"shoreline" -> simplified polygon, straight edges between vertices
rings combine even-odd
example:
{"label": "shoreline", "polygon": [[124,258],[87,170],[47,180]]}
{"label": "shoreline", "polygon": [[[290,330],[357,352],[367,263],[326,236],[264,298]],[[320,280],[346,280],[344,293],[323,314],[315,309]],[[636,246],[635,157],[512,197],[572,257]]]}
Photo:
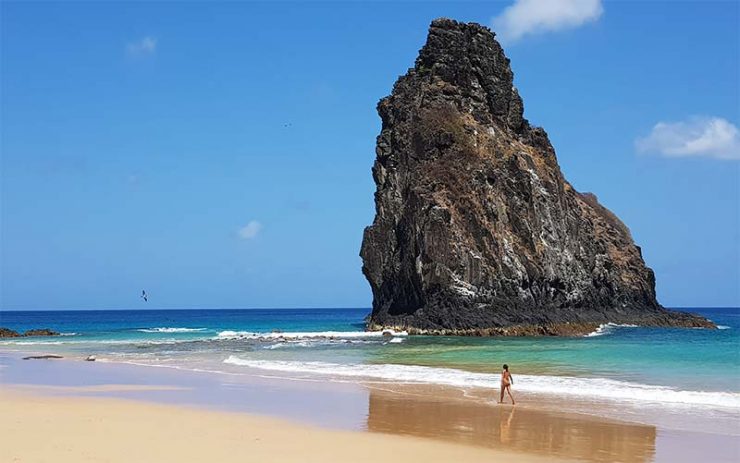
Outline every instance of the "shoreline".
{"label": "shoreline", "polygon": [[553,409],[540,398],[529,397],[517,406],[492,404],[491,391],[437,387],[421,384],[396,384],[368,381],[331,382],[316,378],[287,378],[267,372],[248,374],[214,374],[169,368],[158,368],[110,362],[85,362],[70,358],[51,360],[17,360],[0,355],[5,367],[1,369],[4,387],[18,387],[33,395],[121,400],[128,400],[148,405],[163,405],[196,410],[206,413],[229,413],[267,417],[322,430],[338,430],[423,438],[432,441],[541,457],[609,462],[614,461],[682,461],[680,457],[698,448],[713,461],[731,461],[740,451],[736,436],[675,430],[652,425]]}
{"label": "shoreline", "polygon": [[[69,352],[62,358],[24,360],[31,354],[43,354],[41,350],[0,350],[0,369],[4,358],[14,363],[13,372],[19,370],[38,371],[37,365],[63,363],[68,367],[55,369],[60,377],[79,375],[85,376],[96,369],[85,368],[93,365],[113,371],[123,372],[124,384],[138,374],[145,378],[165,376],[168,384],[179,384],[186,378],[197,376],[226,379],[238,387],[266,380],[271,386],[293,384],[320,384],[323,389],[349,388],[375,390],[426,397],[441,396],[448,400],[461,400],[479,407],[496,407],[498,398],[497,376],[490,373],[455,369],[445,366],[433,366],[397,364],[381,365],[365,364],[357,372],[350,366],[337,364],[290,361],[276,362],[244,361],[230,354],[225,360],[201,359],[186,363],[147,361],[100,357],[94,362],[84,362],[85,354]],[[740,412],[736,397],[723,392],[674,390],[663,386],[614,381],[598,378],[517,374],[518,382],[514,392],[519,408],[526,408],[540,412],[578,416],[619,423],[650,426],[673,431],[699,432],[740,437]],[[590,381],[605,381],[611,387],[637,387],[636,393],[649,395],[638,399],[625,396],[626,390],[617,389],[614,396],[604,396],[602,391],[590,391]],[[698,394],[689,398],[691,403],[682,403],[680,394]],[[50,379],[41,377],[31,381],[45,384]],[[565,390],[566,386],[573,389],[573,396]]]}
{"label": "shoreline", "polygon": [[51,461],[68,462],[93,461],[123,462],[138,461],[176,461],[181,463],[207,461],[229,461],[236,455],[248,456],[251,461],[278,462],[377,461],[380,453],[404,460],[415,458],[425,461],[449,461],[460,458],[469,462],[507,461],[517,463],[564,462],[564,460],[406,436],[321,429],[269,417],[197,409],[180,406],[154,404],[116,398],[47,396],[16,390],[2,390],[0,394],[0,412],[4,418],[0,423],[0,433],[6,438],[3,453],[10,461],[39,462]]}

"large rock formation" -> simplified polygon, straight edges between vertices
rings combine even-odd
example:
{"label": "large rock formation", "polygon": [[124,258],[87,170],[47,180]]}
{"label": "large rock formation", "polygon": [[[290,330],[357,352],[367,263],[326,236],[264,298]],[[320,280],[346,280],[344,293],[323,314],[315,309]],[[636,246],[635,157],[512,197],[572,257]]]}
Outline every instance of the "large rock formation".
{"label": "large rock formation", "polygon": [[489,28],[441,18],[432,22],[428,38],[413,67],[396,82],[391,95],[381,100],[377,108],[382,120],[374,167],[376,215],[373,225],[366,229],[362,246],[363,269],[374,295],[371,328],[403,328],[418,332],[458,334],[578,334],[606,322],[682,326],[713,326],[709,321],[695,315],[665,311],[656,300],[654,274],[645,263],[626,226],[590,193],[579,193],[564,179],[545,130],[531,126],[523,116],[523,103],[515,87],[508,59]]}

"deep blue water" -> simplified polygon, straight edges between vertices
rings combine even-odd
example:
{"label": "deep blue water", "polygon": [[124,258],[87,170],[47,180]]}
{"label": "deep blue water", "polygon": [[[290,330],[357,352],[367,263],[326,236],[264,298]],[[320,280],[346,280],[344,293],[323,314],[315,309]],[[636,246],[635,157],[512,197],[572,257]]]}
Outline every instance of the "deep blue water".
{"label": "deep blue water", "polygon": [[358,331],[364,329],[364,318],[370,309],[213,309],[191,310],[95,310],[73,311],[66,310],[52,311],[0,311],[0,326],[20,331],[41,327],[50,328],[63,333],[76,333],[81,336],[130,337],[140,329],[147,329],[160,327],[205,328],[212,332],[227,330],[266,332],[276,329],[287,331]]}

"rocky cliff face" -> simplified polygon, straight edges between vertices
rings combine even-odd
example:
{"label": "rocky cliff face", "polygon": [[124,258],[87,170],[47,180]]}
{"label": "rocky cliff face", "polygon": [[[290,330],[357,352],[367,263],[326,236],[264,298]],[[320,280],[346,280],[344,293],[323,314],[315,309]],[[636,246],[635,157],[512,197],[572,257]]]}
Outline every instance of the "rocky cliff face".
{"label": "rocky cliff face", "polygon": [[545,130],[531,126],[523,116],[523,103],[515,87],[508,59],[489,28],[440,18],[431,24],[428,38],[413,67],[396,82],[391,95],[381,100],[378,107],[383,129],[378,137],[373,175],[377,185],[375,222],[365,230],[362,247],[363,269],[374,295],[371,328],[390,327],[449,334],[577,334],[608,322],[652,325],[713,326],[700,316],[665,311],[656,300],[654,274],[645,263],[626,226],[590,193],[579,193],[564,179]]}

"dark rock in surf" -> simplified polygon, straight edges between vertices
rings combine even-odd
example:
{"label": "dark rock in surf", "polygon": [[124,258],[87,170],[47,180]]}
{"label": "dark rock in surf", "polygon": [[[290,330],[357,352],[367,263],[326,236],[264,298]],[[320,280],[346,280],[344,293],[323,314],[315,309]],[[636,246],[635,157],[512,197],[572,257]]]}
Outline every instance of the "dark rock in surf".
{"label": "dark rock in surf", "polygon": [[17,332],[8,328],[0,327],[0,338],[9,338],[20,337],[21,335]]}
{"label": "dark rock in surf", "polygon": [[391,95],[381,100],[377,108],[382,120],[374,167],[376,216],[372,225],[365,230],[361,253],[364,271],[373,292],[373,310],[367,325],[371,329],[405,329],[412,333],[487,335],[576,335],[593,331],[599,324],[608,322],[658,326],[715,327],[710,321],[692,314],[667,311],[656,301],[654,272],[644,264],[640,248],[634,244],[629,229],[592,194],[578,192],[564,179],[548,136],[542,128],[532,127],[523,115],[523,102],[513,84],[513,76],[508,59],[489,28],[440,18],[432,22],[427,40],[412,68],[396,82]]}
{"label": "dark rock in surf", "polygon": [[45,328],[43,329],[34,329],[26,331],[26,332],[22,335],[27,337],[34,336],[57,336],[61,333],[59,333],[50,329]]}
{"label": "dark rock in surf", "polygon": [[0,327],[0,338],[28,337],[33,336],[58,336],[59,333],[49,329],[34,329],[28,330],[22,334],[13,330],[4,327]]}

